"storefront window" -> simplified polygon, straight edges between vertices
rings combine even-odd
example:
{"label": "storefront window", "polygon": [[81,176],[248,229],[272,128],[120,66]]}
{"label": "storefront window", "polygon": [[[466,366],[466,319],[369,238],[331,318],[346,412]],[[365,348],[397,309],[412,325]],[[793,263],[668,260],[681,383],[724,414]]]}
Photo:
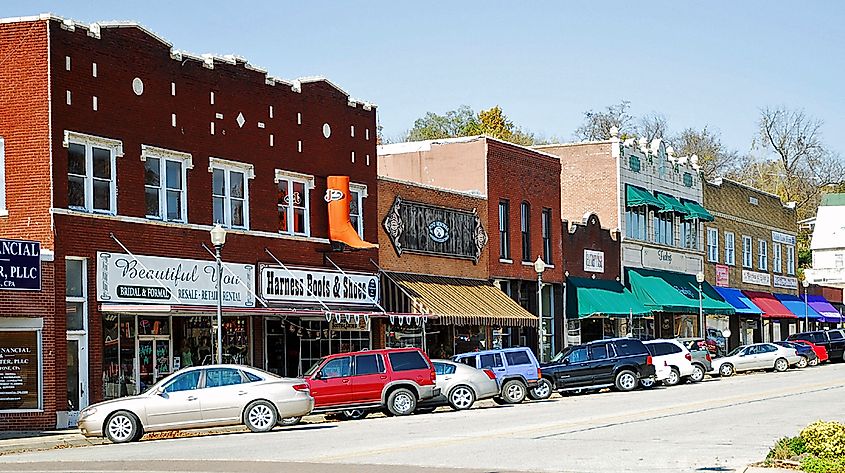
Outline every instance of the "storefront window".
{"label": "storefront window", "polygon": [[[184,368],[190,366],[214,364],[216,360],[216,352],[215,347],[216,337],[212,331],[213,316],[195,316],[193,317],[173,317],[174,337],[173,343],[174,369]],[[250,319],[246,317],[223,316],[222,345],[222,363],[245,364],[250,364],[249,335]],[[139,334],[141,331],[140,326],[141,320],[139,320]]]}
{"label": "storefront window", "polygon": [[413,324],[388,323],[385,327],[385,342],[387,348],[398,348],[411,347],[422,348],[423,334],[422,326]]}
{"label": "storefront window", "polygon": [[486,326],[470,325],[465,326],[455,326],[455,353],[458,354],[488,349],[487,340]]}
{"label": "storefront window", "polygon": [[682,315],[680,316],[675,316],[674,321],[675,337],[694,337],[699,336],[700,332],[698,326],[698,315]]}
{"label": "storefront window", "polygon": [[454,326],[430,324],[426,326],[426,346],[428,354],[433,358],[442,359],[447,359],[455,354],[454,347]]}

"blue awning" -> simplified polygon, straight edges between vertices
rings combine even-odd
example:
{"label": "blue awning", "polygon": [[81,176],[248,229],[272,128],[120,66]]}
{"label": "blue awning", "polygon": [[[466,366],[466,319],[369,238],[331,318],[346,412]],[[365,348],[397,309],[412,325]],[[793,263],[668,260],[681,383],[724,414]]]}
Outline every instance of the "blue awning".
{"label": "blue awning", "polygon": [[806,316],[810,319],[820,319],[823,317],[816,310],[804,302],[804,300],[795,295],[787,294],[773,294],[787,309],[801,319]]}
{"label": "blue awning", "polygon": [[827,299],[820,295],[808,295],[808,302],[811,308],[816,309],[816,311],[820,313],[822,317],[821,321],[831,323],[842,323],[843,317],[840,313]]}
{"label": "blue awning", "polygon": [[727,287],[715,287],[716,291],[730,304],[735,308],[737,313],[747,315],[762,315],[763,311],[748,298],[741,290]]}

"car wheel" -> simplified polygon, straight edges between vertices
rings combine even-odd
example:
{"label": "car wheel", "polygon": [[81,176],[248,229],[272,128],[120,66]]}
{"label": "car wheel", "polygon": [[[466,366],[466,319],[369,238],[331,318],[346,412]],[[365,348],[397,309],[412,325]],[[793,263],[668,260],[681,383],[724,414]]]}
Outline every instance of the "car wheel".
{"label": "car wheel", "polygon": [[705,370],[701,365],[695,364],[693,367],[693,371],[689,378],[690,382],[695,383],[703,381],[705,377]]}
{"label": "car wheel", "polygon": [[665,386],[674,386],[680,383],[681,380],[679,372],[676,368],[672,368],[669,376],[666,380],[662,381]]}
{"label": "car wheel", "polygon": [[553,391],[553,387],[551,382],[547,379],[541,378],[538,383],[538,385],[531,389],[528,393],[529,397],[533,400],[544,400],[550,398]]}
{"label": "car wheel", "polygon": [[475,401],[475,393],[469,386],[459,385],[452,389],[450,393],[449,392],[448,402],[452,409],[457,411],[471,408]]}
{"label": "car wheel", "polygon": [[246,407],[243,417],[244,423],[252,432],[267,432],[277,425],[278,421],[278,415],[274,406],[268,401],[259,400],[251,403]]}
{"label": "car wheel", "polygon": [[809,366],[813,367],[818,366],[818,365],[820,362],[818,358],[812,359],[814,360],[809,361]]}
{"label": "car wheel", "polygon": [[399,388],[389,394],[387,402],[387,408],[394,416],[401,416],[410,414],[414,412],[416,408],[416,397],[413,392],[405,388]]}
{"label": "car wheel", "polygon": [[622,391],[630,391],[635,389],[638,383],[637,375],[633,372],[629,370],[622,370],[616,375],[615,382],[615,386],[617,390]]}
{"label": "car wheel", "polygon": [[291,426],[299,424],[301,422],[302,418],[301,416],[296,416],[294,417],[287,417],[282,419],[279,423],[280,425],[285,426]]}
{"label": "car wheel", "polygon": [[719,371],[720,376],[724,377],[728,377],[732,376],[735,372],[733,365],[729,363],[725,363],[720,366]]}
{"label": "car wheel", "polygon": [[512,380],[505,382],[502,388],[502,397],[507,404],[517,404],[523,402],[527,393],[527,388],[523,382],[516,380]]}
{"label": "car wheel", "polygon": [[775,371],[779,372],[783,372],[788,370],[789,366],[789,364],[787,360],[783,358],[778,358],[775,362],[774,367]]}
{"label": "car wheel", "polygon": [[656,382],[655,382],[654,378],[650,377],[646,378],[643,378],[639,380],[640,386],[645,389],[649,389],[655,386]]}
{"label": "car wheel", "polygon": [[140,437],[141,430],[140,423],[135,415],[127,411],[118,411],[110,416],[106,422],[105,429],[105,435],[112,443],[124,443],[133,441],[137,441]]}
{"label": "car wheel", "polygon": [[361,409],[354,409],[352,410],[346,410],[341,412],[340,415],[341,419],[346,420],[358,420],[363,419],[369,415],[369,411]]}
{"label": "car wheel", "polygon": [[803,356],[801,356],[798,363],[796,365],[797,368],[804,368],[808,366],[809,364],[807,357]]}

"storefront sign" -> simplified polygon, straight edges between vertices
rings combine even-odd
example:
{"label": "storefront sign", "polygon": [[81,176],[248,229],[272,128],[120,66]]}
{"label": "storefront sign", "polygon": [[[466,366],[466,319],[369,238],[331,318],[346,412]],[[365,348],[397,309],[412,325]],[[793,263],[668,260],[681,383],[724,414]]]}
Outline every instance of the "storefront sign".
{"label": "storefront sign", "polygon": [[604,273],[604,252],[585,249],[584,252],[584,271],[589,272]]}
{"label": "storefront sign", "polygon": [[690,274],[694,274],[702,270],[703,258],[698,255],[692,255],[674,251],[646,247],[642,247],[641,254],[642,266],[645,268],[665,270]]}
{"label": "storefront sign", "polygon": [[331,331],[369,331],[369,317],[359,316],[357,322],[353,317],[348,321],[344,318],[339,322],[332,320],[330,326]]}
{"label": "storefront sign", "polygon": [[742,270],[742,281],[743,283],[759,285],[764,286],[771,286],[771,275],[768,273],[764,273],[747,270]]}
{"label": "storefront sign", "polygon": [[379,280],[377,275],[372,274],[348,272],[344,274],[338,271],[306,268],[290,268],[286,269],[274,266],[263,266],[260,271],[260,285],[262,297],[269,301],[315,305],[323,304],[346,305],[374,305],[379,299]]}
{"label": "storefront sign", "polygon": [[729,287],[729,267],[725,265],[720,265],[716,264],[715,267],[715,280],[716,286],[723,287]]}
{"label": "storefront sign", "polygon": [[[101,302],[116,303],[143,303],[209,306],[217,304],[217,264],[213,261],[195,260],[98,252],[97,277],[97,300]],[[222,305],[228,307],[255,307],[255,300],[253,295],[254,275],[254,266],[246,264],[224,263],[222,278]]]}
{"label": "storefront sign", "polygon": [[796,246],[796,238],[794,235],[790,235],[782,232],[772,231],[772,241],[776,243],[780,243],[791,246]]}
{"label": "storefront sign", "polygon": [[30,410],[39,409],[40,387],[39,332],[35,330],[1,330],[0,335],[0,411],[7,410]]}
{"label": "storefront sign", "polygon": [[792,277],[777,275],[773,276],[773,286],[777,288],[792,289],[798,289],[798,280],[796,277]]}
{"label": "storefront sign", "polygon": [[0,239],[0,290],[28,290],[41,291],[41,284],[40,243],[33,241]]}

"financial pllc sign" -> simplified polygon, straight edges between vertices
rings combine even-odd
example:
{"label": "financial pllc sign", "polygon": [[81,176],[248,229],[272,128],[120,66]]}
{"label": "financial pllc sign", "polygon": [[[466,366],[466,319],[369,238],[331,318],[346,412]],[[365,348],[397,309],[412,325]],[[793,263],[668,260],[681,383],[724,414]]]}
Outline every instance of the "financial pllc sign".
{"label": "financial pllc sign", "polygon": [[0,239],[0,290],[28,290],[37,291],[41,290],[41,276],[40,243],[33,241]]}

